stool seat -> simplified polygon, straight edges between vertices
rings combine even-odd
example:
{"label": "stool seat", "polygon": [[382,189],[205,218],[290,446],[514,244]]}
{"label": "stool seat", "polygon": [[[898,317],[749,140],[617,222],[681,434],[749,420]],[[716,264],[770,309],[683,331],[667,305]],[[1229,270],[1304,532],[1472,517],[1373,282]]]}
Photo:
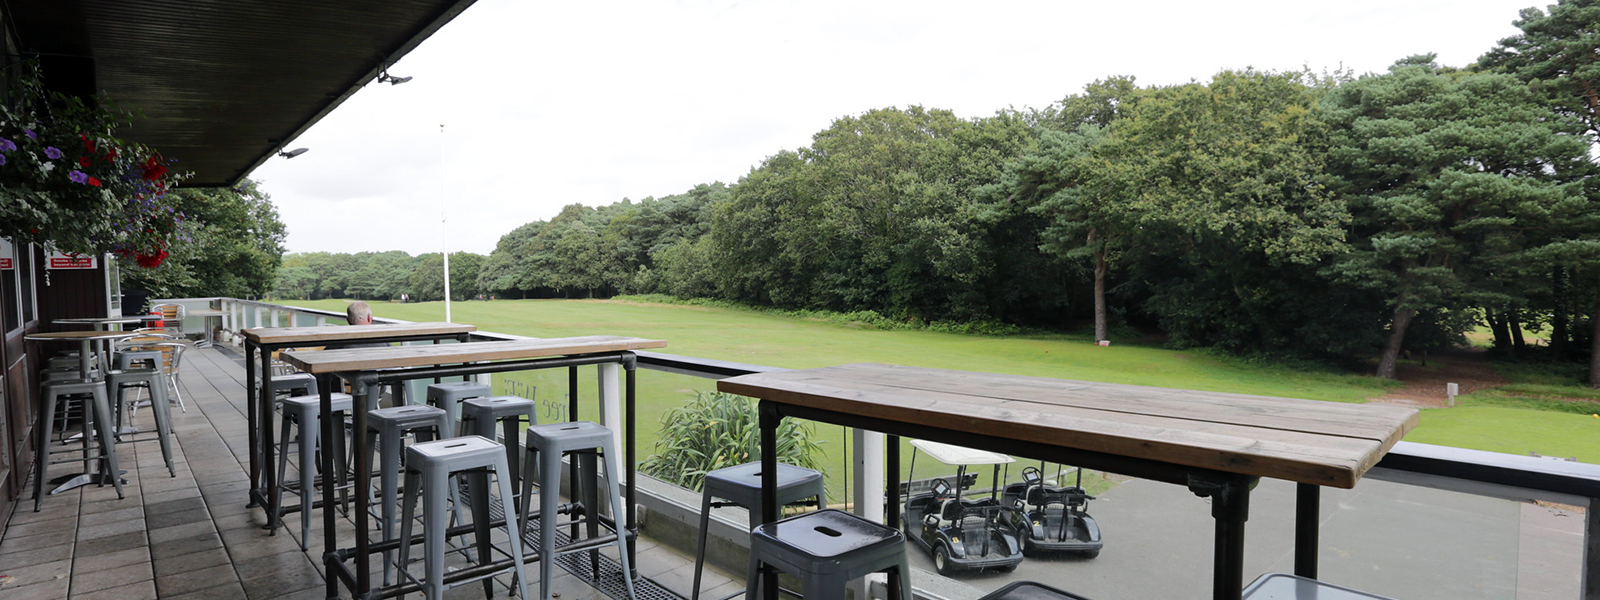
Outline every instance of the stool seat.
{"label": "stool seat", "polygon": [[435,426],[439,421],[440,415],[446,413],[441,409],[429,406],[411,405],[376,409],[368,411],[368,429],[380,429],[384,427],[394,427],[406,430],[427,426]]}
{"label": "stool seat", "polygon": [[417,467],[428,465],[451,467],[458,465],[480,466],[493,460],[489,455],[503,452],[503,446],[484,437],[472,435],[414,444],[407,449],[407,466]]}
{"label": "stool seat", "polygon": [[528,407],[533,406],[534,402],[530,400],[515,396],[494,396],[488,397],[473,398],[463,402],[463,420],[466,416],[465,412],[470,406],[474,415],[492,419],[497,419],[514,416],[526,415]]}
{"label": "stool seat", "polygon": [[144,362],[148,362],[151,368],[157,368],[163,363],[164,359],[163,352],[159,350],[127,350],[116,353],[116,369],[123,370],[131,368],[135,363]]}
{"label": "stool seat", "polygon": [[[286,410],[294,410],[302,413],[308,410],[314,410],[320,412],[320,395],[301,395],[284,399],[279,403]],[[336,412],[352,410],[353,398],[350,394],[336,392],[331,394],[332,410]]]}
{"label": "stool seat", "polygon": [[271,387],[275,395],[285,393],[296,395],[317,395],[319,391],[316,380],[314,375],[307,373],[292,373],[294,374],[279,375],[272,377]]}
{"label": "stool seat", "polygon": [[529,427],[526,434],[529,440],[528,445],[533,446],[536,441],[542,448],[560,448],[564,450],[583,448],[590,449],[602,446],[610,446],[614,436],[609,429],[596,423],[587,421],[545,424]]}
{"label": "stool seat", "polygon": [[[911,600],[908,563],[905,553],[905,538],[900,531],[836,509],[825,509],[761,525],[752,531],[751,551],[758,566],[766,564],[793,575],[802,581],[806,598],[843,598],[847,581],[877,572],[890,571],[896,578],[902,600]],[[760,577],[752,577],[747,585],[747,598],[756,598]]]}

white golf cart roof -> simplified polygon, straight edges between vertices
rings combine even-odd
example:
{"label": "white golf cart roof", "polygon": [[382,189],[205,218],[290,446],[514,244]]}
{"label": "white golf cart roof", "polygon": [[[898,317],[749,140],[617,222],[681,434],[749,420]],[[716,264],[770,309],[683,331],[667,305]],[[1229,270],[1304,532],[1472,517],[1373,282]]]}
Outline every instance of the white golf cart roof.
{"label": "white golf cart roof", "polygon": [[997,453],[925,440],[910,440],[913,446],[937,460],[945,464],[954,466],[963,465],[988,465],[1012,463],[1014,459],[1009,456]]}

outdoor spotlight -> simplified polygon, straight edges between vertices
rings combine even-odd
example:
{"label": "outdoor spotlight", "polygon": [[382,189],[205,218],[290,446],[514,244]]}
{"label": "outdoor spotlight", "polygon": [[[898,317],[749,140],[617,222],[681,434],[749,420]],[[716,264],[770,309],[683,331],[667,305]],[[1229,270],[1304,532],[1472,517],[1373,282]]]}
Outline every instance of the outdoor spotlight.
{"label": "outdoor spotlight", "polygon": [[293,150],[285,151],[279,150],[278,155],[285,158],[291,159],[307,152],[308,148],[298,148]]}
{"label": "outdoor spotlight", "polygon": [[397,85],[408,82],[414,78],[410,76],[402,77],[397,77],[389,75],[387,72],[382,72],[377,81],[381,83],[386,82],[392,85]]}

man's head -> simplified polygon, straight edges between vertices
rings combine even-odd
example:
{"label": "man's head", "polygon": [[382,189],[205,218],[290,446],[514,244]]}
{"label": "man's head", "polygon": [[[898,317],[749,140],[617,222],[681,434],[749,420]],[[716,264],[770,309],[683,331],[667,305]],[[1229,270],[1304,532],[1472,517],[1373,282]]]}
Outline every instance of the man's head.
{"label": "man's head", "polygon": [[351,325],[366,325],[372,323],[372,312],[370,306],[366,303],[362,301],[355,301],[348,305],[347,310],[347,323]]}

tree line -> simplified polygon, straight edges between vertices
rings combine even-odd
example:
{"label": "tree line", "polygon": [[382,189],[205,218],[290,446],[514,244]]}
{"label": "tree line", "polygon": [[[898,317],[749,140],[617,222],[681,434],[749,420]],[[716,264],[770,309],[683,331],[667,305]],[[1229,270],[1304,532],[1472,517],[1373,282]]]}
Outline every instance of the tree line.
{"label": "tree line", "polygon": [[[1583,34],[1600,24],[1600,5],[1570,1],[1521,12],[1519,36],[1507,38],[1468,68],[1441,66],[1432,55],[1411,56],[1376,74],[1224,71],[1205,82],[1143,87],[1132,77],[1109,77],[1042,109],[1009,109],[971,120],[924,107],[878,109],[838,119],[804,147],[771,155],[735,184],[709,183],[676,195],[597,207],[569,205],[551,220],[528,223],[505,235],[464,286],[452,255],[452,287],[505,297],[561,297],[651,293],[796,309],[867,311],[907,323],[992,322],[1051,328],[1093,322],[1095,339],[1108,339],[1116,325],[1158,330],[1176,347],[1214,347],[1234,353],[1344,360],[1378,359],[1377,374],[1392,378],[1402,353],[1460,343],[1463,333],[1485,325],[1502,351],[1524,352],[1524,329],[1549,328],[1549,356],[1600,360],[1590,346],[1600,338],[1600,196],[1591,184],[1600,116],[1595,42]],[[424,299],[418,269],[400,271],[404,253],[290,257],[317,276],[279,287],[313,294],[388,297],[405,292]],[[311,263],[356,261],[321,271]]]}

